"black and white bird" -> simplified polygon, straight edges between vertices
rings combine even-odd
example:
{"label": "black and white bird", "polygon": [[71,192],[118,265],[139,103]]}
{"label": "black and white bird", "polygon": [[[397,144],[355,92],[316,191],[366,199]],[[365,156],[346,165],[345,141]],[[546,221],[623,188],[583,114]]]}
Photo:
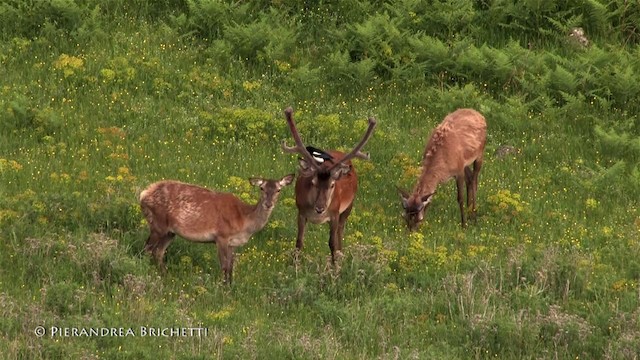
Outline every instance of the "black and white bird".
{"label": "black and white bird", "polygon": [[317,163],[321,164],[325,162],[326,161],[333,163],[333,156],[332,156],[324,151],[311,146],[306,146],[307,151],[308,151]]}

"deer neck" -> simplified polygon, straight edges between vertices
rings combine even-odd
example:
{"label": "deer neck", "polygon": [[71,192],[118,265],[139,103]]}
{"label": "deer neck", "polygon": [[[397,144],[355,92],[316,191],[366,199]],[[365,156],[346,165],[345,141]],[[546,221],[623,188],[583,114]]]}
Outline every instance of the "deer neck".
{"label": "deer neck", "polygon": [[247,224],[247,232],[254,233],[262,229],[267,223],[274,208],[268,209],[264,208],[265,198],[261,198],[257,204],[251,206],[249,205],[247,206],[248,214],[247,218],[251,220]]}
{"label": "deer neck", "polygon": [[422,165],[422,172],[413,192],[422,196],[434,193],[438,185],[443,182],[449,177],[442,161],[437,161],[437,158],[433,154],[429,154],[424,157]]}

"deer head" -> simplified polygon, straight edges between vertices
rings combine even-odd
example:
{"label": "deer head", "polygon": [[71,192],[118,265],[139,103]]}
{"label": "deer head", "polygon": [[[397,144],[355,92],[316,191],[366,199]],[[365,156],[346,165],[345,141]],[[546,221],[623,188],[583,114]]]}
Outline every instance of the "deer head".
{"label": "deer head", "polygon": [[413,196],[404,190],[397,188],[402,198],[403,216],[407,224],[407,226],[410,231],[416,231],[423,220],[426,209],[431,202],[434,193],[422,196]]}

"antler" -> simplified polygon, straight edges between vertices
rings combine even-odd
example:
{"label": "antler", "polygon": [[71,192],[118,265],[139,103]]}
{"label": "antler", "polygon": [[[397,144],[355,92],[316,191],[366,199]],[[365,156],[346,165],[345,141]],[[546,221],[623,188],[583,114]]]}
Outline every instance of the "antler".
{"label": "antler", "polygon": [[[295,146],[288,146],[284,140],[282,143],[282,148],[284,152],[291,153],[298,153],[305,159],[307,163],[318,171],[320,168],[307,150],[296,128],[293,118],[293,111],[292,107],[288,107],[284,112],[290,130],[294,139]],[[349,160],[355,157],[366,160],[370,159],[369,153],[362,153],[360,150],[368,141],[372,134],[377,122],[374,117],[369,117],[367,130],[360,142],[346,155],[338,162],[333,165],[329,170],[329,171]]]}
{"label": "antler", "polygon": [[346,155],[337,163],[332,166],[329,170],[330,172],[334,168],[343,163],[355,157],[366,160],[370,159],[369,153],[363,153],[359,150],[367,143],[371,136],[377,124],[377,120],[373,117],[369,117],[368,122],[368,127],[366,132],[361,140],[353,149],[353,150]]}
{"label": "antler", "polygon": [[291,106],[284,110],[286,120],[295,142],[295,146],[287,146],[285,139],[282,143],[282,148],[284,152],[291,153],[298,153],[305,159],[308,164],[317,170],[319,169],[319,167],[312,156],[307,150],[298,132],[293,119],[293,110]]}

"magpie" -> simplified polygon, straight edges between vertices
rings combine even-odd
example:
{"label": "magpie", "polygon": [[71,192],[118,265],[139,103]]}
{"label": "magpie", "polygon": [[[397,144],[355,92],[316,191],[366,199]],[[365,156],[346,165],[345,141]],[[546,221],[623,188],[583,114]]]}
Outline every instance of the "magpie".
{"label": "magpie", "polygon": [[333,156],[332,156],[324,151],[311,146],[306,146],[307,151],[311,154],[315,161],[320,164],[325,162],[326,161],[333,163]]}

